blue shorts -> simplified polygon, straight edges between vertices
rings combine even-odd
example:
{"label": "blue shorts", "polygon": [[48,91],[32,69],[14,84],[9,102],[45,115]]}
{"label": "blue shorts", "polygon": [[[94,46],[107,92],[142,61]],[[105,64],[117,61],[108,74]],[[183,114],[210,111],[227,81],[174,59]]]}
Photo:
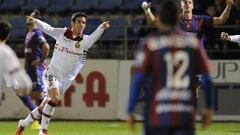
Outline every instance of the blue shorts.
{"label": "blue shorts", "polygon": [[44,67],[42,66],[38,66],[37,68],[31,67],[30,67],[27,69],[26,70],[27,73],[31,79],[33,83],[32,90],[35,91],[39,92],[43,92],[44,89],[43,76]]}

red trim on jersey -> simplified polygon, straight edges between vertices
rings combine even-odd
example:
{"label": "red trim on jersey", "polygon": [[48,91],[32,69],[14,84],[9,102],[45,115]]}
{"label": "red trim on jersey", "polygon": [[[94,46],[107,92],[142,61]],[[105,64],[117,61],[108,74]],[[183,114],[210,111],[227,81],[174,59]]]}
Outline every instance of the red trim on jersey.
{"label": "red trim on jersey", "polygon": [[156,112],[157,103],[155,100],[151,102],[150,107],[150,112],[152,124],[153,127],[157,127],[159,123],[158,124],[159,120],[158,116]]}
{"label": "red trim on jersey", "polygon": [[[69,39],[74,40],[73,35],[73,33],[71,29],[69,28],[68,27],[64,34],[65,37]],[[80,34],[82,35],[78,35],[81,37],[83,37],[83,34]]]}

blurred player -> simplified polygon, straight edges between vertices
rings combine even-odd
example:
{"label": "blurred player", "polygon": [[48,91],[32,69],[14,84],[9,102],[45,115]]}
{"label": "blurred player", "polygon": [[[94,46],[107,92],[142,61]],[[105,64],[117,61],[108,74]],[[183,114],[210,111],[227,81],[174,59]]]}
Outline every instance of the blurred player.
{"label": "blurred player", "polygon": [[[41,104],[42,99],[41,92],[42,94],[44,88],[43,79],[43,72],[45,68],[46,67],[44,62],[48,55],[49,50],[49,46],[43,34],[40,30],[35,28],[33,22],[28,21],[27,19],[26,25],[27,23],[28,32],[25,39],[25,69],[27,73],[30,77],[33,83],[32,91],[31,93],[35,98],[37,106]],[[33,111],[36,107],[31,98],[29,94],[25,96],[20,96],[20,98],[30,111]],[[40,17],[40,13],[38,10],[34,10],[30,15],[31,16],[39,19]],[[40,127],[40,123],[39,125],[38,121],[34,121],[31,126],[32,129],[39,129]]]}
{"label": "blurred player", "polygon": [[27,17],[29,21],[34,23],[37,28],[56,39],[56,43],[51,61],[44,74],[46,83],[46,90],[48,97],[45,98],[41,105],[30,113],[26,119],[19,121],[18,129],[16,131],[15,135],[22,135],[24,127],[28,126],[34,119],[38,119],[42,116],[40,135],[47,135],[47,127],[50,120],[54,113],[55,106],[59,103],[60,97],[64,95],[65,91],[68,89],[72,82],[80,71],[86,61],[86,57],[88,49],[100,38],[104,31],[106,29],[110,27],[109,22],[104,22],[90,35],[85,35],[83,32],[86,26],[86,22],[87,16],[83,13],[77,12],[72,15],[71,20],[71,26],[68,28],[55,28],[33,17],[29,16]]}
{"label": "blurred player", "polygon": [[239,44],[240,44],[240,35],[229,35],[228,33],[224,32],[222,32],[221,35],[221,39],[224,40],[235,42]]}
{"label": "blurred player", "polygon": [[[15,90],[17,94],[23,96],[28,94],[30,90],[32,85],[32,83],[28,75],[26,73],[23,68],[22,68],[18,59],[15,53],[13,51],[9,46],[6,45],[5,43],[6,43],[6,41],[8,39],[9,33],[10,32],[10,25],[6,23],[3,22],[0,22],[0,61],[1,61],[1,64],[0,64],[0,82],[1,82],[1,85],[0,85],[0,97],[2,97],[1,93],[2,93],[2,90],[3,88],[2,87],[3,85],[2,84],[3,79],[5,80],[6,83],[6,82],[8,87],[11,87],[13,90]],[[0,98],[0,102],[1,102],[1,98]]]}
{"label": "blurred player", "polygon": [[[204,47],[204,43],[203,45],[204,39],[205,37],[206,39],[206,34],[207,30],[211,29],[213,26],[223,24],[226,22],[230,12],[233,4],[233,0],[226,0],[226,4],[227,4],[225,9],[219,17],[212,17],[205,15],[193,15],[193,11],[192,13],[194,7],[193,4],[193,0],[180,0],[181,2],[181,13],[180,26],[187,34],[188,35],[195,36],[200,40],[201,44],[200,44],[203,49]],[[157,24],[158,23],[158,19],[153,15],[150,9],[151,5],[151,3],[142,2],[142,7],[148,20],[149,21],[153,24]],[[197,106],[198,98],[198,91],[200,88],[202,83],[201,81],[202,75],[198,75],[196,79],[198,79],[198,83],[196,83],[196,104]],[[217,100],[217,90],[214,90],[215,94],[214,95],[216,96],[214,100]],[[215,108],[217,111],[217,101],[215,101]]]}
{"label": "blurred player", "polygon": [[194,79],[197,74],[204,74],[204,82],[203,89],[206,96],[205,109],[203,114],[204,122],[203,126],[207,127],[211,120],[212,112],[211,93],[212,83],[211,81],[206,53],[200,48],[198,39],[194,37],[188,36],[182,31],[180,30],[178,26],[180,10],[179,6],[175,0],[166,0],[161,5],[158,14],[160,16],[158,25],[157,26],[161,31],[152,34],[141,42],[139,48],[136,58],[134,76],[131,83],[130,95],[128,111],[129,115],[129,121],[130,129],[132,129],[134,125],[134,113],[138,99],[139,99],[141,88],[150,76],[151,81],[149,89],[145,90],[145,101],[146,105],[144,107],[144,121],[145,135],[194,135],[195,126],[194,125],[195,116],[194,97],[194,92],[193,88],[194,83]]}

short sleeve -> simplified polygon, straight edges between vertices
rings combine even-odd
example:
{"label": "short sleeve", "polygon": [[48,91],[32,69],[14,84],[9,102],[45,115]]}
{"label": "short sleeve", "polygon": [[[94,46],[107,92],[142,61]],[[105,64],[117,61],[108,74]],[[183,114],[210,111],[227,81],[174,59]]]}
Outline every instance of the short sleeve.
{"label": "short sleeve", "polygon": [[39,43],[43,43],[47,42],[44,36],[44,35],[41,31],[37,31],[36,33],[36,37]]}

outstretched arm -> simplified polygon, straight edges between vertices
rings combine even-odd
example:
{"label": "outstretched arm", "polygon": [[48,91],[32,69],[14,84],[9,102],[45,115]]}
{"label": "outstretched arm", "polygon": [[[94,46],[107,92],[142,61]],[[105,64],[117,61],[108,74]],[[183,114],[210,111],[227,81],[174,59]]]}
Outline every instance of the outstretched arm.
{"label": "outstretched arm", "polygon": [[110,26],[109,21],[105,21],[107,22],[104,22],[101,24],[99,26],[92,34],[85,38],[89,38],[87,40],[87,49],[88,49],[92,46],[93,46],[96,41],[101,37],[105,29],[108,29]]}
{"label": "outstretched arm", "polygon": [[64,28],[55,28],[48,24],[42,21],[31,16],[27,16],[27,19],[35,24],[35,26],[45,33],[51,36],[56,39],[64,32],[67,30]]}
{"label": "outstretched arm", "polygon": [[229,35],[228,33],[224,32],[222,32],[221,35],[221,39],[224,40],[229,41],[236,42],[240,44],[240,35]]}
{"label": "outstretched arm", "polygon": [[220,17],[214,17],[213,20],[213,24],[216,25],[224,24],[227,20],[230,12],[231,10],[231,8],[233,4],[233,0],[226,0],[226,3],[227,5],[225,9],[222,13]]}
{"label": "outstretched arm", "polygon": [[158,23],[156,18],[151,11],[150,7],[151,9],[151,3],[147,3],[145,0],[143,3],[142,1],[142,8],[144,11],[145,15],[147,19],[150,24],[155,25]]}

